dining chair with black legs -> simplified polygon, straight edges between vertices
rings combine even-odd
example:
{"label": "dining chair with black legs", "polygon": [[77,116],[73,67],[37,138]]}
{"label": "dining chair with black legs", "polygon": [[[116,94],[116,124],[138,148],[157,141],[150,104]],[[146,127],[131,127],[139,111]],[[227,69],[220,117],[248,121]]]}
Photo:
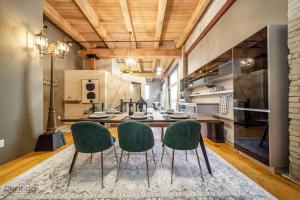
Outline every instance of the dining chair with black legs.
{"label": "dining chair with black legs", "polygon": [[173,123],[169,126],[166,131],[165,135],[163,139],[163,147],[161,161],[162,162],[164,154],[165,149],[165,145],[166,146],[172,149],[171,175],[171,185],[173,182],[173,178],[175,150],[184,150],[185,152],[186,160],[187,162],[187,151],[190,150],[195,150],[198,163],[201,175],[202,180],[204,180],[200,163],[200,161],[198,153],[197,148],[199,145],[201,131],[201,127],[200,123],[194,120],[184,120]]}
{"label": "dining chair with black legs", "polygon": [[119,145],[122,150],[120,158],[118,165],[116,180],[115,182],[117,183],[121,164],[122,162],[123,152],[125,151],[129,153],[134,152],[145,152],[146,168],[147,175],[148,187],[150,187],[149,177],[148,160],[148,156],[147,151],[151,149],[154,163],[154,165],[156,165],[155,160],[155,158],[153,150],[154,142],[154,138],[153,133],[150,127],[142,123],[133,121],[127,121],[129,122],[124,122],[119,125],[118,128],[118,135]]}
{"label": "dining chair with black legs", "polygon": [[84,122],[78,122],[72,125],[71,128],[75,148],[75,152],[71,165],[71,166],[69,171],[70,175],[75,164],[78,154],[79,153],[90,153],[90,154],[94,153],[101,152],[101,172],[102,184],[102,188],[104,187],[103,170],[103,152],[113,146],[114,147],[115,159],[118,164],[118,160],[116,150],[114,144],[116,139],[112,136],[107,128],[97,123],[93,122],[86,121]]}

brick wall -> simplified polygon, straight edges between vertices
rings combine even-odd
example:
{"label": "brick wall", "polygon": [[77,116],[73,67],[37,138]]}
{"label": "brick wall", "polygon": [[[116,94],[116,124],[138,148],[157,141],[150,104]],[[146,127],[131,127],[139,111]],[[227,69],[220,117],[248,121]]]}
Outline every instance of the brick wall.
{"label": "brick wall", "polygon": [[290,167],[290,177],[300,182],[300,0],[289,0],[288,3],[288,46],[290,53],[288,57],[290,70],[289,77],[290,81],[289,96],[289,116],[290,120],[289,133],[290,143],[289,147],[290,151]]}

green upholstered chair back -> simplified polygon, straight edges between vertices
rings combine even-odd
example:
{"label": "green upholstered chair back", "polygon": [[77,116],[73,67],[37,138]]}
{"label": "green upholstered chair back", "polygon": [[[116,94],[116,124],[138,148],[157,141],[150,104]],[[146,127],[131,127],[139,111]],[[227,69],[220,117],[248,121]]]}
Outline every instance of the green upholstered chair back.
{"label": "green upholstered chair back", "polygon": [[146,151],[150,149],[154,146],[154,140],[153,133],[150,127],[142,123],[138,122],[128,121],[130,122],[125,122],[121,123],[118,127],[118,133],[119,145],[122,150],[130,152],[141,152]]}
{"label": "green upholstered chair back", "polygon": [[167,146],[173,149],[180,150],[191,150],[197,148],[200,140],[201,128],[201,127],[200,123],[194,120],[182,120],[184,121],[179,121],[172,124],[168,127],[165,136],[163,140],[163,143]]}
{"label": "green upholstered chair back", "polygon": [[113,140],[111,135],[108,129],[98,123],[86,121],[84,122],[78,122],[72,125],[71,128],[72,133],[75,147],[78,152],[87,153],[94,153],[103,151],[109,148],[113,145]]}

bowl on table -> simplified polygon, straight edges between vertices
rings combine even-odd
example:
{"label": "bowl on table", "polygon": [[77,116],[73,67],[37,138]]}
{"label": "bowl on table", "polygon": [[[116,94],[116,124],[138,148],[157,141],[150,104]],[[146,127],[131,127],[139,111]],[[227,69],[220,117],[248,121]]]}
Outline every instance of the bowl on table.
{"label": "bowl on table", "polygon": [[93,114],[89,115],[89,118],[96,119],[105,118],[110,116],[104,112],[94,112]]}
{"label": "bowl on table", "polygon": [[168,114],[173,114],[174,113],[174,109],[167,109],[166,112]]}
{"label": "bowl on table", "polygon": [[117,114],[121,112],[116,109],[109,109],[105,111],[107,112],[105,113],[110,114]]}
{"label": "bowl on table", "polygon": [[94,112],[93,114],[99,116],[105,115],[106,113],[107,112],[99,111],[98,112]]}
{"label": "bowl on table", "polygon": [[171,116],[170,114],[170,118],[177,119],[184,119],[188,118],[188,115],[184,112],[174,112]]}
{"label": "bowl on table", "polygon": [[130,118],[135,119],[146,119],[147,117],[147,115],[145,115],[145,112],[135,112],[134,114],[130,116]]}

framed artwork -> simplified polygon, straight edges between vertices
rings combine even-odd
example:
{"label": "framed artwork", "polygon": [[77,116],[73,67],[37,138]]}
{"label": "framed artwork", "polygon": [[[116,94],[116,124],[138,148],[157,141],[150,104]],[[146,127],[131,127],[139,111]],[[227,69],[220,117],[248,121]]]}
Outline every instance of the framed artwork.
{"label": "framed artwork", "polygon": [[83,79],[82,82],[82,103],[100,103],[99,92],[99,80],[97,79]]}

